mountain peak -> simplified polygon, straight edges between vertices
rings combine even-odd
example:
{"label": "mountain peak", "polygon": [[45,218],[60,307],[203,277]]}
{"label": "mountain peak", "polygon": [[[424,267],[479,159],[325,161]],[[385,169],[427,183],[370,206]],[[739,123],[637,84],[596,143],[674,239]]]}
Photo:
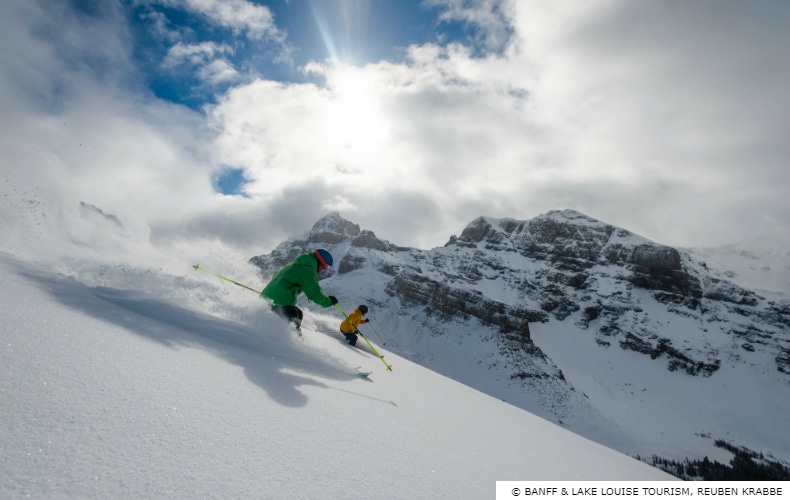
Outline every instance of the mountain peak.
{"label": "mountain peak", "polygon": [[571,238],[578,237],[578,232],[568,227],[577,226],[583,226],[589,229],[607,231],[606,238],[615,228],[601,221],[571,209],[553,210],[526,221],[507,218],[478,217],[469,223],[457,239],[451,239],[450,243],[460,242],[465,243],[478,243],[485,240],[489,243],[500,243],[505,239],[511,239],[524,232],[546,232],[545,228],[551,228],[550,233],[568,233],[564,236]]}
{"label": "mountain peak", "polygon": [[337,212],[330,212],[315,223],[309,233],[308,241],[312,243],[316,243],[337,244],[347,239],[347,238],[356,236],[360,234],[360,226],[344,218]]}
{"label": "mountain peak", "polygon": [[462,233],[461,239],[471,241],[480,241],[491,231],[503,231],[508,234],[518,227],[533,223],[541,224],[547,222],[554,222],[562,224],[577,225],[581,225],[593,227],[608,227],[609,225],[599,220],[574,210],[570,209],[564,209],[562,210],[551,210],[530,220],[524,221],[518,220],[511,218],[497,218],[482,216],[475,219],[468,224]]}
{"label": "mountain peak", "polygon": [[560,222],[566,222],[576,224],[606,225],[604,222],[579,212],[571,209],[564,209],[562,210],[552,210],[544,214],[539,215],[534,219],[548,219]]}

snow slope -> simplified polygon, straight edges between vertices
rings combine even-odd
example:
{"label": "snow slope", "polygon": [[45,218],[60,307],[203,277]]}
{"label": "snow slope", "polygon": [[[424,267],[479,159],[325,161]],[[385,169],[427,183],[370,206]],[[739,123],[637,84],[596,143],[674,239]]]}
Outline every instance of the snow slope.
{"label": "snow slope", "polygon": [[721,278],[730,280],[744,287],[751,289],[782,293],[790,295],[790,235],[776,235],[772,237],[764,237],[753,241],[748,244],[731,245],[724,247],[686,250],[692,255],[705,262],[707,268]]}
{"label": "snow slope", "polygon": [[[333,335],[308,330],[303,340],[295,339],[280,321],[259,307],[249,309],[245,320],[236,321],[205,313],[174,294],[146,270],[125,270],[138,283],[149,277],[147,291],[90,285],[45,269],[32,262],[2,253],[0,257],[2,336],[0,355],[0,436],[0,497],[161,498],[234,497],[279,498],[491,498],[497,480],[670,480],[669,475],[389,353],[384,354],[395,370],[387,373],[379,359],[341,344]],[[338,321],[337,315],[308,314],[306,326],[320,330]],[[358,376],[355,367],[374,372],[368,379]],[[196,304],[203,288],[188,288]],[[238,288],[237,298],[253,295]]]}

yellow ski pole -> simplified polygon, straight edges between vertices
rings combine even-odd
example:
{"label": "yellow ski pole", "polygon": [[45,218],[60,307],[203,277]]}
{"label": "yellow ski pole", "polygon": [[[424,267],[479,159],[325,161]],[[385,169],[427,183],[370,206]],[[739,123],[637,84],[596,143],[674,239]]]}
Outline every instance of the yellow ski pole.
{"label": "yellow ski pole", "polygon": [[260,291],[254,289],[228,278],[199,267],[199,263],[193,266],[195,270],[200,270],[207,273],[224,280],[259,294],[260,294]]}
{"label": "yellow ski pole", "polygon": [[350,319],[339,305],[335,303],[335,306],[354,328],[357,333],[362,337],[371,349],[376,356],[382,361],[386,367],[386,371],[392,371],[392,365],[388,364],[383,358],[383,356],[378,353],[374,347],[362,333],[358,329],[356,326]]}

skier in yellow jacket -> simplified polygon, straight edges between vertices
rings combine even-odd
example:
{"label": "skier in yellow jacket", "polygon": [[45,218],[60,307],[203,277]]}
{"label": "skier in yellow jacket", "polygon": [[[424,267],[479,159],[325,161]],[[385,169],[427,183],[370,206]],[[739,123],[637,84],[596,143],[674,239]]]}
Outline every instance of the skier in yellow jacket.
{"label": "skier in yellow jacket", "polygon": [[349,344],[353,346],[355,345],[358,338],[356,333],[358,332],[357,327],[361,324],[368,323],[370,320],[361,318],[369,311],[366,305],[360,305],[359,307],[349,314],[347,318],[340,325],[340,330],[344,335]]}

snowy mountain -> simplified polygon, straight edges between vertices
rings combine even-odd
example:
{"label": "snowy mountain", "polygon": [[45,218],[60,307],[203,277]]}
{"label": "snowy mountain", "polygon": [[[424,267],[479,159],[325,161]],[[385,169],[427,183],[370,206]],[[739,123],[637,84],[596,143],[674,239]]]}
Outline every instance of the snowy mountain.
{"label": "snowy mountain", "polygon": [[335,255],[335,269],[322,283],[326,292],[336,295],[347,309],[366,303],[374,330],[366,334],[396,354],[563,426],[583,436],[633,456],[657,456],[674,460],[712,458],[727,462],[732,456],[719,442],[760,452],[781,462],[790,461],[790,300],[782,291],[749,289],[701,260],[702,254],[670,248],[574,211],[553,211],[527,221],[479,217],[442,247],[426,250],[396,246],[334,213],[321,218],[303,238],[282,243],[272,253],[250,259],[265,279],[300,253],[324,246]]}

